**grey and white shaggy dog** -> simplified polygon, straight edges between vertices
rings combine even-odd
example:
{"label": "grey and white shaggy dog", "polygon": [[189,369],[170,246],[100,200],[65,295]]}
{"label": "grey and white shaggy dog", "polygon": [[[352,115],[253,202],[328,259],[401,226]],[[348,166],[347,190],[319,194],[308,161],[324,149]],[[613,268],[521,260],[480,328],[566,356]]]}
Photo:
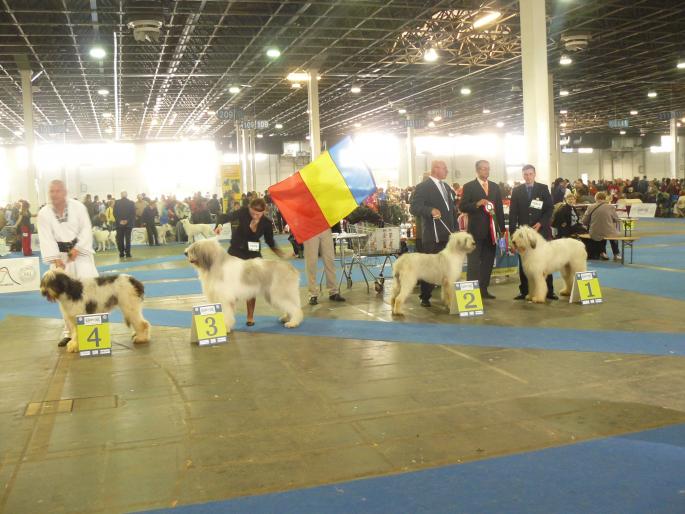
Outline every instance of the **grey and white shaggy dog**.
{"label": "grey and white shaggy dog", "polygon": [[235,323],[235,302],[263,296],[271,306],[284,313],[280,320],[288,328],[295,328],[303,321],[299,289],[299,271],[288,262],[257,258],[245,260],[231,256],[215,239],[204,239],[191,244],[185,251],[186,258],[197,270],[204,294],[210,302],[222,303],[228,332],[232,329]]}
{"label": "grey and white shaggy dog", "polygon": [[150,339],[150,323],[144,319],[142,309],[144,294],[144,285],[134,277],[123,274],[97,277],[80,280],[76,279],[57,269],[47,271],[43,276],[40,284],[41,294],[49,301],[58,303],[71,337],[67,347],[67,352],[78,352],[78,343],[76,333],[76,317],[80,315],[107,312],[118,306],[122,313],[126,324],[134,329],[133,343],[147,343]]}

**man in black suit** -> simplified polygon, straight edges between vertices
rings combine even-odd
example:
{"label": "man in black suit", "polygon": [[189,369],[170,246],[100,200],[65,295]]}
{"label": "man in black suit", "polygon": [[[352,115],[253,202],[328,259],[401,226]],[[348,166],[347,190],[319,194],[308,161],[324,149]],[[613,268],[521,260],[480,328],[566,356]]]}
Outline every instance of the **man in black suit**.
{"label": "man in black suit", "polygon": [[460,210],[468,214],[468,232],[472,234],[476,243],[476,249],[468,255],[467,280],[478,280],[482,297],[486,299],[495,299],[495,296],[489,293],[488,289],[495,258],[497,245],[497,236],[491,232],[490,215],[485,211],[488,203],[492,204],[497,226],[502,233],[505,229],[503,207],[501,191],[496,183],[488,180],[490,169],[489,161],[479,160],[476,164],[477,179],[464,184],[462,198],[460,204]]}
{"label": "man in black suit", "polygon": [[[444,161],[433,161],[431,165],[431,172],[429,177],[416,187],[411,200],[410,210],[411,214],[420,220],[422,229],[420,237],[422,241],[421,253],[436,254],[445,248],[451,233],[458,230],[456,206],[456,195],[449,185],[442,181],[447,177],[447,168]],[[430,298],[435,285],[420,281],[421,292],[420,297],[422,306],[431,307]]]}
{"label": "man in black suit", "polygon": [[127,198],[127,192],[122,190],[121,199],[115,201],[113,212],[115,218],[116,234],[116,240],[120,258],[126,257],[131,258],[131,233],[135,225],[136,217],[136,204]]}
{"label": "man in black suit", "polygon": [[[535,182],[536,172],[534,166],[527,164],[522,169],[524,184],[515,187],[512,192],[509,216],[509,231],[512,236],[519,226],[528,225],[540,233],[544,239],[548,241],[552,239],[551,220],[554,206],[550,192],[546,185]],[[528,294],[528,280],[523,270],[519,255],[520,294],[514,298],[523,301]],[[554,300],[558,299],[553,290],[553,278],[550,273],[546,279],[548,289],[547,298]]]}

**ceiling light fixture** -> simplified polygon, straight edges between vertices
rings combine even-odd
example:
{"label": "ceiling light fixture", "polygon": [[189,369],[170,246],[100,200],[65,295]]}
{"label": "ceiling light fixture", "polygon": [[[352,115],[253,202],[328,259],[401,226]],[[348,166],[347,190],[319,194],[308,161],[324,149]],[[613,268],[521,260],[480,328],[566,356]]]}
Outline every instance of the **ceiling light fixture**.
{"label": "ceiling light fixture", "polygon": [[562,115],[565,115],[569,112],[566,110],[561,110],[558,112]]}
{"label": "ceiling light fixture", "polygon": [[559,95],[563,97],[564,97],[569,95],[569,91],[567,90],[560,90]]}
{"label": "ceiling light fixture", "polygon": [[470,95],[471,93],[471,89],[468,87],[462,87],[460,90],[461,95],[466,96]]}
{"label": "ceiling light fixture", "polygon": [[621,135],[625,135],[626,133],[626,131],[624,130],[620,130],[619,134]]}
{"label": "ceiling light fixture", "polygon": [[232,94],[237,94],[241,91],[240,87],[236,86],[230,86],[228,91]]}
{"label": "ceiling light fixture", "polygon": [[283,125],[279,123],[278,122],[275,126],[276,129],[282,129],[283,127]]}
{"label": "ceiling light fixture", "polygon": [[104,88],[100,89],[98,89],[97,93],[102,96],[105,96],[109,95],[109,90]]}
{"label": "ceiling light fixture", "polygon": [[105,50],[101,46],[97,46],[90,49],[89,54],[92,58],[98,59],[102,59],[107,55]]}
{"label": "ceiling light fixture", "polygon": [[500,121],[499,120],[496,124],[497,128],[503,128],[504,126],[504,122]]}
{"label": "ceiling light fixture", "polygon": [[563,122],[561,124],[560,122],[560,127],[562,127],[562,128],[567,126],[567,123]]}
{"label": "ceiling light fixture", "polygon": [[438,122],[442,120],[442,117],[440,116],[435,116],[433,119],[434,122]]}
{"label": "ceiling light fixture", "polygon": [[102,115],[103,118],[108,119],[112,117],[112,113],[110,112],[103,112]]}
{"label": "ceiling light fixture", "polygon": [[210,111],[207,111],[207,115],[209,116],[213,116],[217,113],[216,112],[212,110],[208,110]]}
{"label": "ceiling light fixture", "polygon": [[357,128],[361,128],[362,126],[362,124],[358,122],[354,124],[354,127]]}
{"label": "ceiling light fixture", "polygon": [[473,27],[477,29],[485,26],[493,22],[501,17],[501,13],[497,11],[493,11],[484,14],[479,18],[474,21]]}
{"label": "ceiling light fixture", "polygon": [[430,48],[425,52],[423,57],[425,61],[430,62],[434,62],[438,60],[439,56],[437,52],[434,48]]}
{"label": "ceiling light fixture", "polygon": [[630,115],[637,115],[638,113],[638,111],[636,110],[631,110],[630,113]]}
{"label": "ceiling light fixture", "polygon": [[565,66],[569,65],[573,63],[573,61],[568,55],[562,54],[559,61],[559,64]]}
{"label": "ceiling light fixture", "polygon": [[266,54],[269,58],[275,59],[281,56],[281,51],[277,48],[274,47],[272,48],[267,49]]}
{"label": "ceiling light fixture", "polygon": [[676,66],[679,69],[685,69],[685,59],[679,59]]}
{"label": "ceiling light fixture", "polygon": [[293,82],[291,85],[291,88],[294,89],[300,89],[302,87],[301,83],[297,82]]}
{"label": "ceiling light fixture", "polygon": [[485,107],[482,111],[483,114],[490,114],[491,112],[491,110],[486,108]]}
{"label": "ceiling light fixture", "polygon": [[263,139],[263,134],[257,134],[256,137],[261,139],[262,137]]}
{"label": "ceiling light fixture", "polygon": [[407,112],[407,110],[403,108],[402,108],[398,110],[399,114],[406,114]]}
{"label": "ceiling light fixture", "polygon": [[656,98],[658,95],[656,91],[649,91],[647,94],[648,97],[651,98]]}
{"label": "ceiling light fixture", "polygon": [[432,121],[428,123],[428,127],[433,128],[435,127],[435,123]]}
{"label": "ceiling light fixture", "polygon": [[361,93],[361,88],[359,85],[353,84],[351,87],[350,92],[354,94],[358,94]]}
{"label": "ceiling light fixture", "polygon": [[292,82],[302,82],[306,81],[310,78],[309,77],[308,73],[302,72],[292,72],[287,75],[287,80],[291,81]]}

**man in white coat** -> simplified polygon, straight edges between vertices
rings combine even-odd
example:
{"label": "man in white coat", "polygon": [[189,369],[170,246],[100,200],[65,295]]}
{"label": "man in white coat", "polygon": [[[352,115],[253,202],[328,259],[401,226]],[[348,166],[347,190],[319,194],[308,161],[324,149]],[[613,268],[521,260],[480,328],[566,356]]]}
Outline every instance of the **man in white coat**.
{"label": "man in white coat", "polygon": [[[92,227],[89,215],[85,206],[77,200],[68,199],[65,184],[60,180],[52,180],[49,185],[49,203],[39,210],[37,217],[37,223],[43,261],[53,268],[60,268],[73,277],[80,279],[98,277],[93,255]],[[58,346],[66,346],[70,339],[69,333],[66,329]]]}

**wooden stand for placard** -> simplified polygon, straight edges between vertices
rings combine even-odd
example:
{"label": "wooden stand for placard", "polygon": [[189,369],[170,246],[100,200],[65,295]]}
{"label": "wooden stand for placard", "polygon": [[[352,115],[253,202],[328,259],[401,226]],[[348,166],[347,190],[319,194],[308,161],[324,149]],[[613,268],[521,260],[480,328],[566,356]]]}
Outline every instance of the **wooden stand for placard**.
{"label": "wooden stand for placard", "polygon": [[107,356],[111,356],[112,352],[109,319],[109,313],[97,313],[99,314],[81,315],[76,317],[77,331],[77,338],[79,349],[79,353],[81,357]]}
{"label": "wooden stand for placard", "polygon": [[584,272],[577,272],[575,275],[571,294],[569,298],[569,303],[574,303],[579,302],[583,305],[598,304],[603,303],[602,293],[598,277],[596,271],[588,271]]}
{"label": "wooden stand for placard", "polygon": [[192,312],[191,342],[196,343],[200,346],[212,346],[227,343],[228,339],[223,311],[221,304],[209,304],[205,305],[194,306]]}
{"label": "wooden stand for placard", "polygon": [[465,281],[455,283],[455,292],[458,312],[460,317],[469,317],[480,316],[484,314],[484,309],[478,280],[474,281]]}

